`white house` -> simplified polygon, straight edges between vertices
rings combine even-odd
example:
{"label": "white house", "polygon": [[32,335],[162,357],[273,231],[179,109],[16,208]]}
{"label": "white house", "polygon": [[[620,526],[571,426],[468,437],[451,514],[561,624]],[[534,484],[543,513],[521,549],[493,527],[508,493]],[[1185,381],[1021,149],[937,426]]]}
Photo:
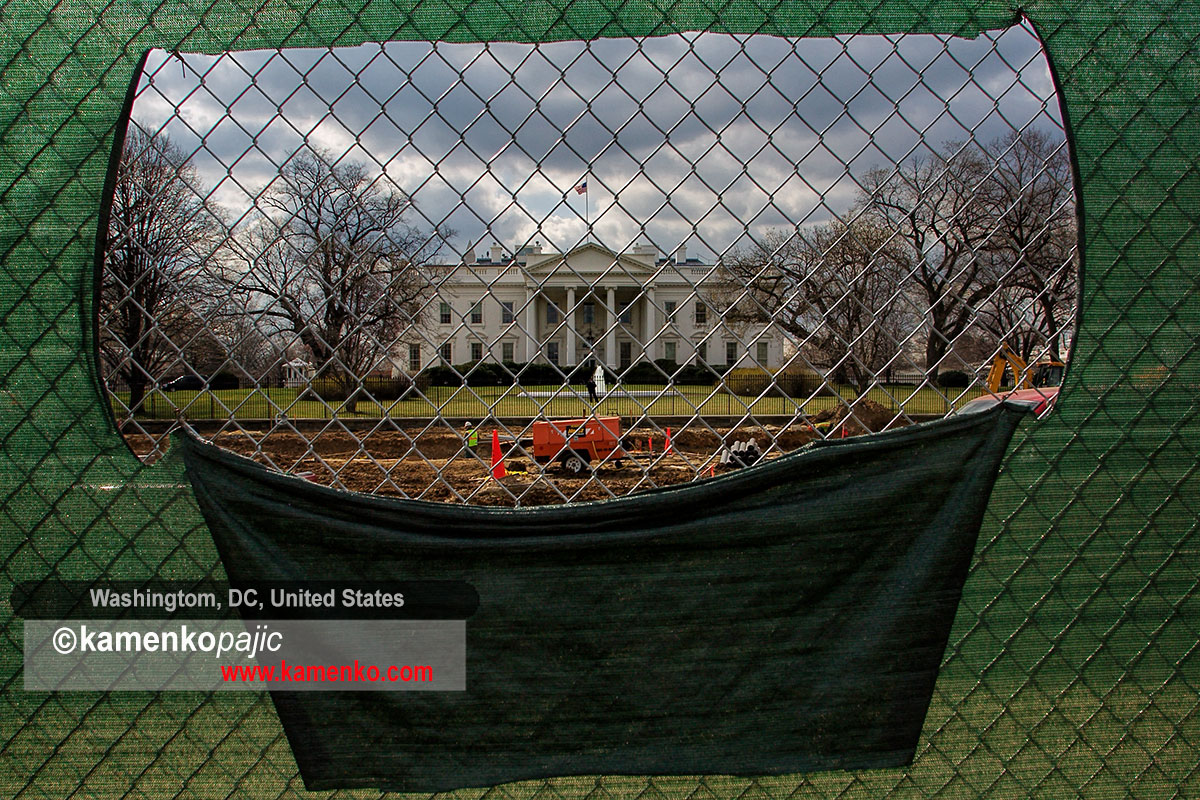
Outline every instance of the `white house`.
{"label": "white house", "polygon": [[653,247],[641,246],[620,254],[590,241],[566,253],[544,251],[540,243],[511,254],[495,245],[484,258],[468,254],[460,264],[438,267],[438,295],[431,303],[425,343],[407,345],[409,372],[433,363],[457,364],[485,360],[516,362],[550,362],[566,368],[592,361],[618,371],[645,359],[666,359],[680,363],[777,367],[783,362],[783,337],[772,326],[733,329],[723,323],[705,288],[715,286],[715,266],[687,255],[683,247],[666,259]]}

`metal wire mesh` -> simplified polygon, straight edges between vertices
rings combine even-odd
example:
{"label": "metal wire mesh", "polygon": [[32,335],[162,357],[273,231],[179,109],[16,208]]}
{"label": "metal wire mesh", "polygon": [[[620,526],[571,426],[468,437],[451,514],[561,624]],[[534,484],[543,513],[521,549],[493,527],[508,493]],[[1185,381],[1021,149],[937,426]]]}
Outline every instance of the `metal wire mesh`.
{"label": "metal wire mesh", "polygon": [[[769,457],[818,436],[843,435],[943,415],[984,394],[1030,385],[1039,360],[1060,363],[1071,341],[1077,262],[1069,157],[1045,59],[1028,26],[969,40],[934,36],[850,37],[826,40],[708,34],[531,45],[401,44],[195,56],[154,52],[139,83],[118,177],[100,316],[107,380],[122,428],[142,455],[156,456],[178,416],[280,468],[346,488],[464,501],[525,503],[620,494],[725,469],[749,439]],[[533,420],[621,416],[626,448],[534,453]],[[529,475],[495,484],[471,443],[480,431],[503,433],[506,456]],[[588,461],[585,480],[555,479],[551,463]]]}
{"label": "metal wire mesh", "polygon": [[[1189,8],[1047,2],[1027,10],[1047,44],[1070,117],[1086,246],[1079,332],[1072,343],[1071,371],[1053,417],[1023,432],[1000,477],[915,762],[909,769],[769,777],[595,776],[523,783],[457,794],[506,798],[905,797],[1200,797],[1195,664],[1200,625],[1196,538],[1196,304],[1197,89],[1196,18]],[[484,60],[511,41],[640,37],[682,30],[828,36],[859,31],[919,30],[971,34],[1009,24],[1013,9],[992,4],[887,3],[873,7],[723,4],[720,16],[702,4],[611,11],[581,4],[476,4],[459,12],[430,7],[394,13],[320,2],[305,16],[286,4],[247,10],[230,4],[65,4],[8,3],[0,17],[3,76],[0,221],[3,393],[8,413],[0,417],[4,586],[48,577],[220,576],[220,566],[181,473],[169,458],[151,466],[132,463],[94,391],[93,355],[106,346],[90,327],[98,309],[117,328],[103,298],[93,308],[92,264],[104,179],[122,100],[146,46],[184,53],[299,45],[322,48],[316,57],[331,65],[330,44],[395,39],[498,43],[473,50]],[[11,797],[307,797],[267,696],[22,692],[19,626],[8,609],[0,642],[0,787]],[[333,415],[336,402],[299,407],[293,399],[262,401],[262,413],[222,390],[158,392],[157,383],[186,375],[213,378],[223,365],[243,364],[270,395],[269,370],[215,348],[210,362],[194,355],[221,325],[207,322],[173,343],[173,363],[143,370],[153,387],[139,405],[123,394],[120,350],[103,365],[123,428],[140,452],[153,451],[178,408],[199,428],[211,417],[248,451],[267,453],[244,419],[261,419],[309,443],[276,466],[302,472],[299,456],[313,451],[345,474],[318,446],[357,427],[402,428],[410,442],[426,431],[461,434],[460,417],[425,415],[416,429],[381,414]],[[679,243],[722,268],[732,251],[697,224],[602,239],[617,256],[645,240],[667,259]],[[725,431],[698,400],[668,417],[636,397],[622,413],[662,435],[653,424],[677,415],[692,429]],[[449,412],[465,396],[476,425],[493,400],[478,387],[419,387],[431,408]],[[576,206],[574,233],[533,232],[548,212],[537,212],[529,230],[496,239],[511,252],[540,240],[562,250],[586,240]],[[501,428],[518,434],[533,415],[567,416],[583,406],[575,383],[567,398],[538,398]],[[626,184],[581,164],[552,183],[564,195],[586,177],[593,192]],[[1029,81],[970,87],[980,65],[958,54],[963,90],[1003,98]],[[445,206],[419,205],[423,227],[460,227],[458,245],[478,242]],[[711,203],[702,209],[752,229],[743,245],[767,241],[752,215]],[[858,149],[823,117],[814,130],[852,166]],[[466,298],[447,328],[421,334],[430,347],[472,326]],[[200,72],[203,59],[186,55],[153,61],[149,74]],[[475,229],[498,228],[520,203],[484,207]],[[747,395],[733,395],[726,417],[766,422]],[[815,227],[852,208],[829,199],[828,218],[783,214],[789,224]],[[894,399],[910,398],[892,375],[872,387]],[[908,59],[918,73],[917,94],[936,83],[920,58]],[[399,187],[413,196],[439,179],[428,173]],[[540,170],[524,168],[507,184],[530,188]],[[219,207],[212,184],[199,182],[194,197]],[[500,113],[510,103],[490,88],[479,94]],[[830,367],[785,336],[824,378]],[[737,95],[738,85],[713,78],[707,89]],[[676,91],[685,107],[702,95],[689,84]],[[441,496],[483,500],[479,493],[445,487]],[[427,476],[432,497],[445,465],[433,463]],[[890,38],[860,63],[897,52]],[[426,100],[468,88],[451,79]],[[435,68],[446,47],[417,50]],[[801,408],[779,422],[791,431],[809,410]],[[433,115],[430,139],[453,123]],[[687,221],[696,210],[659,201]],[[584,94],[601,113],[620,106]],[[374,469],[380,490],[389,489],[386,466]],[[763,88],[798,99],[790,83]],[[170,137],[190,155],[184,134],[171,127]],[[662,141],[677,131],[669,126],[651,131]],[[359,442],[346,437],[346,456],[359,453]],[[655,215],[631,208],[638,226]],[[467,181],[461,197],[487,187]],[[996,33],[979,39],[991,53]]]}

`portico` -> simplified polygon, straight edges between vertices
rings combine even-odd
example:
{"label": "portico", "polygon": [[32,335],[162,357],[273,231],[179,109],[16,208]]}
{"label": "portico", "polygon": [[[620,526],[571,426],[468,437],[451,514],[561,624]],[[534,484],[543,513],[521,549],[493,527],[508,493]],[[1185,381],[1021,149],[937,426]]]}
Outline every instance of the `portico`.
{"label": "portico", "polygon": [[[640,352],[642,342],[652,342],[658,330],[653,302],[653,288],[628,285],[600,287],[585,284],[561,287],[551,286],[527,286],[524,302],[528,313],[523,329],[525,360],[532,361],[543,355],[564,365],[574,365],[594,360],[614,369],[619,366],[620,343],[627,343],[632,357],[635,343]],[[557,345],[559,359],[547,356],[547,345]]]}
{"label": "portico", "polygon": [[626,343],[631,356],[635,358],[633,344],[651,343],[658,331],[654,303],[655,251],[646,247],[627,254],[617,254],[597,244],[587,242],[566,254],[534,252],[526,254],[524,274],[526,321],[524,327],[526,361],[544,357],[550,361],[570,366],[594,360],[612,369],[620,368],[619,343]]}
{"label": "portico", "polygon": [[664,258],[654,247],[642,246],[620,254],[591,241],[564,253],[543,251],[539,243],[511,255],[495,245],[484,258],[470,253],[439,288],[441,343],[428,354],[444,363],[457,364],[482,360],[553,363],[565,369],[596,362],[618,372],[642,360],[665,360],[681,364],[695,362],[732,365],[748,359],[765,366],[781,362],[781,340],[764,328],[761,332],[729,331],[722,325],[702,285],[713,277],[713,266],[688,256],[683,248]]}

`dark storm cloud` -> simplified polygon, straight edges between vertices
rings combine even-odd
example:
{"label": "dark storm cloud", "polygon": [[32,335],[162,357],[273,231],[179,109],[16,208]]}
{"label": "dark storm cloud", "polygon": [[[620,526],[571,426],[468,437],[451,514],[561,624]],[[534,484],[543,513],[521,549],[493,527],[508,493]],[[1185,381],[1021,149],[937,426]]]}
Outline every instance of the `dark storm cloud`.
{"label": "dark storm cloud", "polygon": [[277,176],[279,165],[305,144],[372,165],[408,192],[428,223],[454,227],[462,248],[484,239],[515,245],[538,237],[568,247],[584,234],[584,201],[570,190],[586,176],[590,214],[598,237],[620,248],[644,235],[665,251],[692,235],[719,252],[754,228],[817,222],[846,211],[857,199],[856,174],[974,134],[984,144],[1023,125],[1053,126],[1058,120],[1049,77],[1035,37],[1019,28],[970,41],[926,36],[793,40],[712,35],[558,43],[540,46],[394,43],[347,49],[240,53],[219,57],[154,55],[133,115],[147,127],[165,129],[193,158],[216,203],[243,208]]}

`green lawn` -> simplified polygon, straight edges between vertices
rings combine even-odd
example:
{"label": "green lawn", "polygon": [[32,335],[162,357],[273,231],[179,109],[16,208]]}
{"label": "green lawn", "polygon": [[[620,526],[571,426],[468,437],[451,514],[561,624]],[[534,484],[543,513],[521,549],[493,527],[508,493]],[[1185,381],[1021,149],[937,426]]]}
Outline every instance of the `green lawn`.
{"label": "green lawn", "polygon": [[[570,417],[586,415],[591,409],[582,387],[573,387],[584,396],[580,397],[560,387],[433,387],[413,399],[391,402],[359,402],[353,415],[341,403],[298,398],[298,390],[282,388],[150,393],[135,417],[147,419],[173,419],[180,412],[189,419],[270,419],[282,414],[294,419],[328,419],[334,416],[372,418],[487,417]],[[618,388],[635,396],[608,397],[595,408],[599,413],[632,416],[744,415],[793,415],[801,411],[811,416],[838,403],[838,397],[819,397],[804,401],[779,397],[752,398],[717,392],[715,387],[680,386],[672,387],[631,385]],[[945,390],[945,396],[934,389],[895,386],[874,388],[866,395],[883,406],[910,414],[943,414],[983,393],[981,388]],[[128,393],[115,393],[112,401],[118,418],[127,416]],[[840,387],[839,396],[848,400],[856,396],[852,388]]]}

